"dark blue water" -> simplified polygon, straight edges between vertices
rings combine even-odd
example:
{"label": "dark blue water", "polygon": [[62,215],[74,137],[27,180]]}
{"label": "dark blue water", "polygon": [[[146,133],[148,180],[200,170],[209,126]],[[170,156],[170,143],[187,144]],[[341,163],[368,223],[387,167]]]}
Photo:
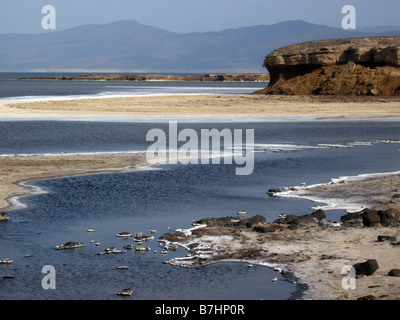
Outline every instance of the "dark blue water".
{"label": "dark blue water", "polygon": [[66,73],[0,73],[0,99],[28,99],[71,98],[94,97],[119,96],[162,94],[205,94],[209,93],[218,94],[247,94],[266,87],[268,84],[261,82],[213,82],[207,83],[190,81],[186,82],[162,81],[143,82],[129,81],[77,81],[45,80],[25,81],[17,79],[24,77],[41,77],[62,76]]}
{"label": "dark blue water", "polygon": [[[248,269],[244,263],[221,263],[193,270],[169,266],[161,262],[176,256],[183,256],[187,253],[180,249],[163,256],[155,239],[147,244],[152,250],[144,254],[138,254],[133,251],[118,255],[97,255],[106,245],[120,248],[133,241],[116,238],[115,234],[124,231],[147,233],[149,229],[157,229],[156,238],[170,229],[191,227],[191,221],[207,217],[235,215],[238,210],[246,210],[248,215],[263,214],[269,222],[275,220],[279,213],[308,214],[316,204],[308,201],[268,197],[265,192],[271,187],[328,182],[332,177],[399,170],[399,150],[400,126],[395,122],[315,122],[202,123],[179,123],[179,129],[190,128],[198,130],[202,128],[251,128],[255,130],[256,160],[253,174],[246,176],[235,176],[235,165],[179,165],[161,166],[163,170],[80,176],[30,182],[48,193],[21,198],[27,208],[9,213],[10,221],[0,224],[0,258],[8,257],[14,261],[12,265],[0,265],[0,275],[14,275],[13,279],[0,279],[0,299],[122,299],[115,294],[125,287],[133,287],[134,293],[129,299],[288,299],[300,288],[268,268],[258,266]],[[168,128],[166,123],[131,122],[123,123],[91,122],[39,122],[0,122],[0,152],[7,154],[144,150],[150,145],[144,139],[150,128]],[[56,268],[57,290],[44,290],[41,286],[43,275],[40,270],[46,264]],[[57,246],[68,241],[81,241],[87,244],[85,248],[73,250],[53,250]],[[339,210],[327,212],[328,219],[336,220],[345,213]],[[128,265],[128,270],[116,270],[118,265]],[[91,239],[100,242],[99,248],[92,244]],[[275,284],[270,280],[276,276],[280,279]],[[88,233],[87,228],[95,228],[95,233]]]}
{"label": "dark blue water", "polygon": [[[77,121],[73,122],[61,121],[7,121],[0,124],[0,154],[11,154],[54,153],[67,152],[71,153],[82,152],[144,151],[152,144],[146,141],[146,133],[153,128],[158,128],[168,133],[168,122],[134,121],[116,122]],[[214,123],[210,122],[196,123],[183,121],[178,123],[178,131],[187,128],[195,129],[200,138],[200,129],[242,129],[244,133],[246,129],[254,129],[256,147],[260,150],[266,149],[273,152],[275,147],[279,152],[287,150],[293,144],[297,144],[300,150],[303,146],[316,147],[320,144],[329,143],[334,148],[336,144],[345,147],[355,142],[368,143],[378,140],[399,139],[399,122],[383,122],[365,121],[361,122],[349,121],[336,121],[332,122],[324,121],[296,122],[257,122],[253,123],[227,122]]]}

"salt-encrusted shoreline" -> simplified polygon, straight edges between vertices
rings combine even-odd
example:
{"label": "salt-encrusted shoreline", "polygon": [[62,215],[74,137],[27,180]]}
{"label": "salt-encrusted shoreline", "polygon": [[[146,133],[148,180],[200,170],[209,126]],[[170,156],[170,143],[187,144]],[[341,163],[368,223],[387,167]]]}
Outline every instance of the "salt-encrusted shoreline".
{"label": "salt-encrusted shoreline", "polygon": [[303,199],[309,200],[320,204],[311,209],[335,210],[340,209],[350,212],[354,212],[379,205],[381,203],[389,201],[393,194],[392,186],[395,182],[388,184],[377,184],[378,179],[385,179],[385,181],[400,179],[400,170],[394,172],[372,173],[353,176],[345,176],[336,178],[332,178],[330,182],[306,186],[304,185],[276,189],[270,193],[273,196]]}
{"label": "salt-encrusted shoreline", "polygon": [[[324,220],[304,224],[300,223],[294,227],[281,221],[267,222],[258,216],[243,220],[237,216],[221,218],[209,218],[195,222],[193,228],[171,232],[160,237],[158,241],[168,249],[180,246],[192,254],[187,257],[175,258],[166,262],[172,265],[183,267],[196,267],[220,261],[236,261],[251,264],[259,264],[274,268],[279,272],[286,270],[285,274],[295,280],[294,291],[301,288],[302,295],[296,298],[318,300],[371,298],[392,300],[400,298],[400,278],[387,275],[391,270],[400,268],[400,247],[394,241],[377,241],[378,237],[383,235],[399,239],[400,235],[399,222],[383,226],[379,222],[371,227],[341,223],[328,223]],[[345,194],[357,184],[360,190],[364,190],[367,198],[370,189],[385,193],[391,200],[381,200],[375,210],[396,210],[379,212],[392,212],[400,222],[400,199],[392,196],[400,185],[400,174],[391,174],[360,176],[353,179],[346,178],[347,183],[333,184]],[[369,259],[376,259],[380,267],[373,275],[356,279],[356,288],[350,289],[342,286],[346,278],[345,268]],[[319,185],[315,188],[323,188],[327,185]],[[313,215],[306,214],[306,219]],[[330,192],[323,189],[318,191]]]}

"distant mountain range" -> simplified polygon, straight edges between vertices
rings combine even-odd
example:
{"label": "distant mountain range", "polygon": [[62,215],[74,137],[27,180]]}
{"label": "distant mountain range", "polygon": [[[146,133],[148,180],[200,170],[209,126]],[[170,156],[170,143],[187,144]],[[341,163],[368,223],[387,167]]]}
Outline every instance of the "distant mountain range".
{"label": "distant mountain range", "polygon": [[179,33],[171,32],[158,28],[144,25],[132,20],[99,25],[86,25],[67,30],[36,34],[10,34],[0,35],[0,71],[50,71],[117,72],[177,73],[246,72],[267,72],[262,66],[265,56],[275,49],[282,46],[306,41],[350,37],[381,36],[400,36],[400,27],[377,27],[351,31],[308,23],[300,20],[283,22],[271,25],[262,25],[230,29],[218,32],[192,33]]}

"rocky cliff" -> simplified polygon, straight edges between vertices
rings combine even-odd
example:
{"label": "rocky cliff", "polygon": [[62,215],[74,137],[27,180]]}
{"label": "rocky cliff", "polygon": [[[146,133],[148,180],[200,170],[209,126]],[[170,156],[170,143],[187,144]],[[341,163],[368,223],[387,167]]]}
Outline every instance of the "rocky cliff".
{"label": "rocky cliff", "polygon": [[280,48],[265,57],[264,65],[270,73],[270,83],[268,88],[256,92],[266,94],[332,95],[345,95],[349,94],[362,95],[400,95],[400,37],[372,37],[368,38],[355,38],[315,41],[292,45]]}

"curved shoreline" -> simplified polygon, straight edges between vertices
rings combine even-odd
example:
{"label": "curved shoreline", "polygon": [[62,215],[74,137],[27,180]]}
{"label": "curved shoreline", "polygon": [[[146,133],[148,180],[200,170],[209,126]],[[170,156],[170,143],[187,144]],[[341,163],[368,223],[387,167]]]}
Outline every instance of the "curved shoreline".
{"label": "curved shoreline", "polygon": [[56,178],[71,176],[117,172],[149,169],[150,167],[147,162],[146,157],[144,153],[106,153],[97,155],[87,154],[54,154],[50,155],[14,156],[1,157],[2,166],[0,166],[0,211],[10,211],[18,209],[19,205],[15,206],[15,201],[18,202],[18,198],[32,194],[32,189],[34,193],[36,188],[25,184],[29,181]]}
{"label": "curved shoreline", "polygon": [[[388,276],[389,271],[400,267],[400,257],[397,253],[398,248],[390,243],[376,240],[382,235],[400,238],[400,226],[380,226],[370,227],[350,226],[337,223],[321,222],[309,225],[301,225],[294,230],[277,222],[260,222],[247,226],[248,222],[255,218],[243,219],[236,217],[226,217],[224,218],[208,218],[193,224],[194,228],[179,230],[163,235],[159,241],[166,247],[179,246],[192,253],[190,257],[170,259],[167,263],[182,267],[196,267],[220,261],[235,261],[253,264],[260,264],[280,270],[285,269],[288,274],[299,280],[296,286],[301,286],[301,290],[297,290],[297,298],[319,300],[344,299],[357,299],[373,295],[377,299],[396,300],[400,298],[400,278]],[[371,185],[379,186],[384,181],[392,192],[386,193],[390,200],[384,200],[374,209],[379,210],[394,209],[400,214],[400,198],[391,198],[396,187],[400,185],[400,174],[396,171],[393,175],[386,173],[379,177],[375,174],[360,176],[355,177],[356,183],[360,184],[360,189],[368,190]],[[355,290],[343,288],[342,282],[346,275],[342,269],[368,259],[377,259],[380,268],[374,275],[357,279]],[[355,185],[339,183],[334,187],[339,186],[344,194]]]}

